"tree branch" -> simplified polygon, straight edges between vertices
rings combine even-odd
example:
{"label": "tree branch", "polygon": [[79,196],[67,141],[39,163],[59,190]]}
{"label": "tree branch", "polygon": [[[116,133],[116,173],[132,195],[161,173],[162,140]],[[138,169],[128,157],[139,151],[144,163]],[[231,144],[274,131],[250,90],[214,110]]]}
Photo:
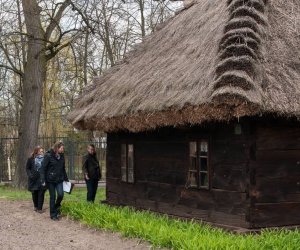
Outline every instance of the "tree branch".
{"label": "tree branch", "polygon": [[51,51],[49,55],[48,53],[46,56],[46,60],[48,61],[56,56],[56,54],[62,50],[63,48],[67,47],[71,44],[74,39],[71,39],[71,40],[63,44],[59,47],[58,47],[54,50]]}
{"label": "tree branch", "polygon": [[52,18],[50,23],[46,29],[45,35],[45,39],[48,40],[49,40],[54,29],[59,26],[59,23],[62,17],[63,13],[67,7],[71,4],[72,4],[71,0],[65,0],[61,5],[54,17]]}
{"label": "tree branch", "polygon": [[4,44],[0,43],[0,47],[3,51],[7,60],[10,65],[10,66],[2,64],[0,64],[0,67],[5,68],[14,72],[18,74],[22,77],[23,77],[24,73],[20,70],[16,68],[16,67],[13,63],[7,50],[3,45]]}
{"label": "tree branch", "polygon": [[85,14],[71,1],[72,10],[78,12],[78,14],[79,14],[86,25],[90,30],[92,34],[96,34],[95,33],[94,29],[90,23],[90,22]]}

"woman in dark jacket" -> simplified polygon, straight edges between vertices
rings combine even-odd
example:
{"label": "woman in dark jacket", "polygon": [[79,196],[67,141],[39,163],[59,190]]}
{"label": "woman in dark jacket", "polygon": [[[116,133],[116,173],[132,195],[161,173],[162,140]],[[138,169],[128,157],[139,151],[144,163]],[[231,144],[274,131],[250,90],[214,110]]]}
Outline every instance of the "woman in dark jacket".
{"label": "woman in dark jacket", "polygon": [[41,167],[44,156],[43,157],[44,152],[43,148],[39,146],[37,146],[34,150],[30,158],[27,160],[26,169],[27,174],[28,178],[28,190],[32,192],[32,198],[34,206],[34,210],[42,214],[43,202],[44,204],[45,185],[43,185],[41,178]]}
{"label": "woman in dark jacket", "polygon": [[68,179],[65,168],[65,161],[63,153],[64,151],[64,146],[62,142],[58,142],[54,144],[52,149],[46,153],[42,166],[42,180],[45,181],[49,190],[50,198],[50,218],[53,220],[58,220],[58,216],[60,215],[60,209],[64,194],[63,189],[63,181],[68,181]]}
{"label": "woman in dark jacket", "polygon": [[87,149],[88,153],[87,155],[83,157],[83,165],[82,170],[83,168],[84,177],[87,187],[87,201],[90,202],[94,202],[98,186],[98,182],[101,178],[101,171],[100,167],[99,162],[96,155],[95,147],[93,144],[89,144]]}

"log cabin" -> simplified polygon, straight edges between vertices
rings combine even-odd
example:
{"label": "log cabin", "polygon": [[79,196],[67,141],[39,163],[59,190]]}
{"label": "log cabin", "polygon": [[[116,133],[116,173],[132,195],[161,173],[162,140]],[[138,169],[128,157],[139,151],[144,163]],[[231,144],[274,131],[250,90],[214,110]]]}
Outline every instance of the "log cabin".
{"label": "log cabin", "polygon": [[112,205],[125,205],[180,217],[199,220],[221,225],[251,229],[300,225],[300,15],[300,0],[193,0],[150,35],[121,61],[87,87],[77,100],[74,109],[67,115],[70,122],[78,129],[107,131],[107,202]]}

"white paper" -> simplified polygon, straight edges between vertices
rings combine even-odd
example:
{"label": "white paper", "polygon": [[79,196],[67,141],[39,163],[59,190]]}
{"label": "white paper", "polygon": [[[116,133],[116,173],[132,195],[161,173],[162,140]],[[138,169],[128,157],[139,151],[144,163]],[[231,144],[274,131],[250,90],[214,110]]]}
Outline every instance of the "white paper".
{"label": "white paper", "polygon": [[70,193],[71,189],[71,182],[64,181],[63,184],[63,191],[69,193]]}

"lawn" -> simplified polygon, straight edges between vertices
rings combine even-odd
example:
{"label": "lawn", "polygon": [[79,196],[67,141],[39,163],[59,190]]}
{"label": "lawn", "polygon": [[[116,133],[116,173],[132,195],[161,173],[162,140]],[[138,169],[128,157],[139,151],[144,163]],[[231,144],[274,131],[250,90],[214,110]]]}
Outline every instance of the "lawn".
{"label": "lawn", "polygon": [[[75,188],[73,194],[65,196],[63,207],[63,213],[71,218],[96,229],[119,232],[126,237],[136,237],[151,242],[152,245],[158,247],[164,247],[172,249],[185,249],[189,250],[198,249],[255,249],[259,250],[264,249],[299,249],[300,243],[300,230],[291,231],[287,230],[263,230],[261,234],[257,235],[238,235],[234,234],[202,224],[191,221],[182,221],[170,218],[147,211],[136,211],[127,207],[120,208],[98,203],[104,198],[104,191],[102,187],[94,204],[85,203],[85,198],[86,192],[85,188]],[[30,192],[19,191],[6,187],[0,187],[0,197],[10,199],[30,199]]]}
{"label": "lawn", "polygon": [[[30,200],[31,198],[31,194],[28,190],[23,190],[15,189],[7,185],[1,185],[0,188],[0,198],[4,199],[15,200]],[[86,199],[86,188],[79,188],[75,186],[73,193],[71,195],[67,194],[64,195],[64,201],[85,201]],[[103,188],[99,188],[96,198],[96,203],[100,203],[100,200],[104,200],[105,198],[105,189]],[[46,204],[48,201],[49,195],[48,191],[46,193],[45,200]]]}

